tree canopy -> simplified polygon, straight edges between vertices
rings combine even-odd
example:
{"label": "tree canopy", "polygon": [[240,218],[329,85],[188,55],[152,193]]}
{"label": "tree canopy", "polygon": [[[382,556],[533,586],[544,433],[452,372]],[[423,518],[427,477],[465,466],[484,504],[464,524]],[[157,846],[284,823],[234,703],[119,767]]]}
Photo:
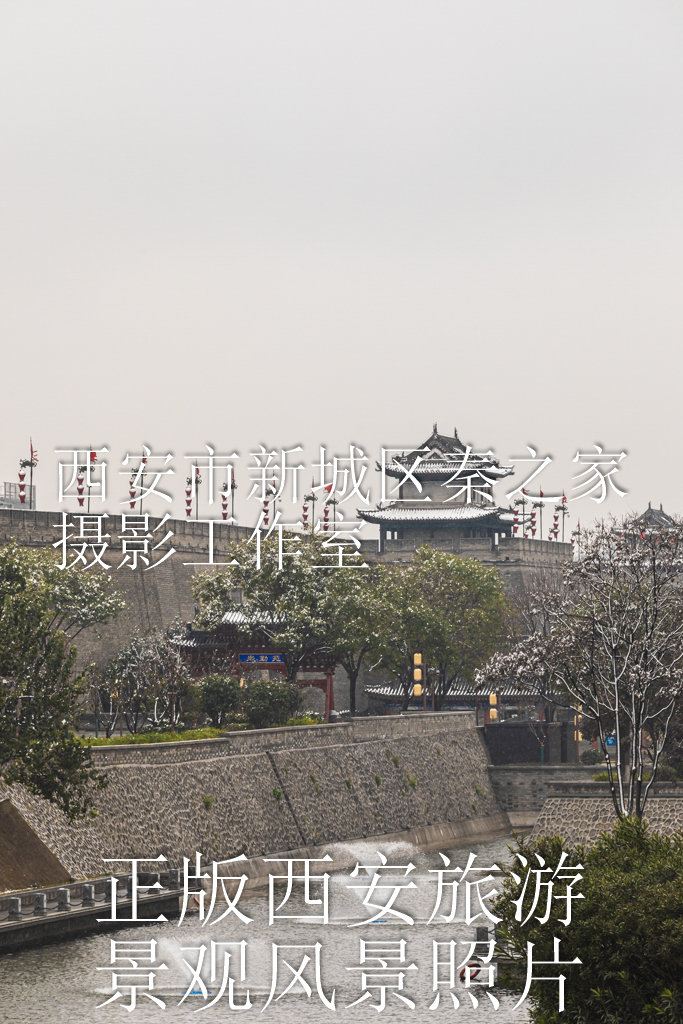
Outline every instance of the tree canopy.
{"label": "tree canopy", "polygon": [[355,713],[356,681],[364,664],[377,668],[401,684],[406,707],[412,691],[413,654],[421,652],[433,670],[435,704],[439,708],[450,687],[459,680],[467,680],[501,642],[507,627],[507,607],[498,571],[424,545],[408,563],[381,564],[360,568],[328,568],[323,538],[299,535],[289,541],[291,549],[282,559],[276,537],[262,543],[260,567],[246,544],[234,545],[227,557],[236,561],[219,572],[204,573],[196,578],[192,590],[201,607],[196,622],[200,628],[219,629],[229,611],[240,611],[239,633],[245,640],[258,636],[283,653],[290,683],[306,660],[324,656],[340,661],[349,676],[351,712]]}
{"label": "tree canopy", "polygon": [[[535,594],[537,626],[508,651],[495,655],[479,676],[480,685],[494,686],[509,678],[548,701],[571,709],[596,731],[606,762],[617,816],[642,815],[668,736],[671,719],[683,696],[683,523],[664,531],[644,530],[636,516],[610,521],[582,534],[581,559],[566,566],[562,591],[539,585]],[[617,741],[612,748],[605,740],[612,733]]]}
{"label": "tree canopy", "polygon": [[[532,942],[534,963],[554,961],[554,938],[560,939],[560,959],[568,965],[561,970],[566,976],[564,1012],[558,1012],[558,986],[544,980],[532,984],[529,996],[530,1020],[535,1024],[565,1021],[569,1024],[639,1024],[644,1021],[679,1022],[683,1011],[679,968],[683,960],[683,838],[679,832],[673,839],[651,833],[645,822],[625,817],[592,847],[567,848],[559,836],[530,839],[518,835],[516,849],[510,848],[521,860],[513,867],[518,876],[509,878],[492,904],[493,912],[504,920],[496,929],[497,939],[510,959],[503,973],[511,987],[521,991],[526,975],[527,943]],[[554,899],[541,898],[534,910],[533,902],[538,893],[533,880],[525,886],[527,871],[546,865],[539,878],[551,879],[565,852],[563,869],[554,883]],[[567,922],[566,880],[578,876],[580,880],[571,886],[573,893],[583,896],[571,900],[571,921]],[[581,964],[570,964],[578,956]],[[559,969],[549,971],[557,977]],[[579,865],[580,872],[569,869]]]}
{"label": "tree canopy", "polygon": [[74,569],[59,570],[54,552],[22,547],[13,543],[0,550],[0,773],[7,784],[17,783],[59,805],[71,819],[92,811],[93,790],[105,781],[92,766],[90,751],[77,741],[70,730],[74,727],[81,699],[88,687],[88,668],[76,672],[77,649],[73,641],[84,628],[106,622],[124,606],[110,580],[103,574],[87,574]]}
{"label": "tree canopy", "polygon": [[[337,569],[330,567],[329,554],[320,536],[286,535],[287,549],[281,559],[278,538],[274,535],[260,543],[260,566],[256,562],[253,549],[243,542],[230,547],[226,558],[237,562],[218,572],[204,572],[195,577],[193,592],[201,607],[196,623],[200,628],[218,629],[227,611],[238,610],[243,618],[237,630],[246,639],[258,634],[283,654],[288,681],[293,682],[306,659],[333,655],[337,636],[332,624],[339,621],[335,606],[342,576],[369,572],[366,568]],[[238,601],[235,596],[236,590],[241,595]]]}
{"label": "tree canopy", "polygon": [[373,648],[375,664],[401,685],[406,708],[412,691],[414,654],[420,653],[432,673],[430,685],[434,687],[435,709],[440,708],[452,685],[458,682],[472,679],[475,671],[505,639],[507,628],[507,607],[501,578],[497,571],[474,560],[464,558],[423,545],[409,563],[391,563],[381,567],[381,586],[377,587],[378,626]]}

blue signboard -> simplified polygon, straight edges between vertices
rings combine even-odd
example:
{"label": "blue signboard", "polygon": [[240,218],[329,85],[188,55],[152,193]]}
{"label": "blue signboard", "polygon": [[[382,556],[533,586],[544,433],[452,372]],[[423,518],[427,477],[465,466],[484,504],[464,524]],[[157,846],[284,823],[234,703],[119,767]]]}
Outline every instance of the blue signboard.
{"label": "blue signboard", "polygon": [[239,654],[239,659],[240,663],[253,664],[284,664],[284,660],[282,655],[278,653],[276,654]]}

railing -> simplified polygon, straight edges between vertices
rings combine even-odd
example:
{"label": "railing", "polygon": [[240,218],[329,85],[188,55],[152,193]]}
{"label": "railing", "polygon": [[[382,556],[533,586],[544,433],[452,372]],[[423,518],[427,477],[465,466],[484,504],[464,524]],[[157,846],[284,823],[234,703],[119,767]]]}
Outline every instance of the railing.
{"label": "railing", "polygon": [[[115,897],[117,905],[131,900],[133,895],[132,875],[112,875],[89,882],[70,883],[66,885],[21,891],[0,896],[0,926],[22,921],[27,923],[42,918],[81,909],[111,906],[114,879],[116,880]],[[183,869],[171,869],[164,873],[137,873],[137,899],[143,905],[152,900],[180,891],[183,886]],[[159,882],[160,888],[147,889]]]}

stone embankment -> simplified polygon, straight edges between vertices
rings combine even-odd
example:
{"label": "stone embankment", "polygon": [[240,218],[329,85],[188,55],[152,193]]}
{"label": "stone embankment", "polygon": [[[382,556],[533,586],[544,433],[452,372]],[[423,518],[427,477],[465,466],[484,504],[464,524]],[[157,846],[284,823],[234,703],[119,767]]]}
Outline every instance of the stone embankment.
{"label": "stone embankment", "polygon": [[0,793],[0,799],[9,799],[43,846],[48,848],[73,878],[91,877],[107,870],[124,870],[124,865],[103,864],[103,858],[154,858],[163,853],[170,866],[182,866],[182,859],[202,850],[207,860],[223,860],[243,854],[251,858],[366,837],[409,838],[431,845],[510,831],[506,814],[501,810],[488,777],[486,749],[469,712],[364,718],[341,724],[229,734],[213,740],[93,748],[94,761],[109,777],[109,786],[98,797],[99,814],[92,824],[69,825],[57,809],[17,786]]}
{"label": "stone embankment", "polygon": [[[532,835],[561,835],[567,844],[594,844],[602,831],[609,831],[615,823],[616,817],[608,783],[588,782],[583,784],[575,782],[556,782],[550,785],[550,791],[536,822]],[[644,818],[654,832],[670,836],[683,828],[683,787],[664,783],[656,785],[646,804]]]}
{"label": "stone embankment", "polygon": [[[513,828],[532,829],[532,835],[561,835],[567,843],[595,843],[602,831],[611,829],[616,819],[608,783],[594,782],[593,775],[602,770],[601,766],[565,765],[489,765],[488,770],[492,786],[502,810],[506,812]],[[658,782],[646,806],[645,819],[655,831],[670,836],[678,829],[683,829],[683,787]]]}

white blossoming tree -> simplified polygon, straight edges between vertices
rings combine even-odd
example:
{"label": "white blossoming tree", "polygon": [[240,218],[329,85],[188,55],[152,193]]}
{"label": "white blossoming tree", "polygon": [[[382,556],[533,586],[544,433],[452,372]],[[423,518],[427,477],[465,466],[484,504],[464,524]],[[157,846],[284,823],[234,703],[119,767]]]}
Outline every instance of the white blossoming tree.
{"label": "white blossoming tree", "polygon": [[[604,522],[582,534],[581,558],[567,567],[561,592],[540,583],[535,596],[538,628],[503,653],[495,654],[477,675],[479,686],[492,688],[509,679],[546,701],[567,708],[593,725],[606,759],[612,796],[618,817],[642,816],[668,737],[671,721],[683,695],[683,523],[675,522],[669,529],[646,529],[634,514],[619,521]],[[614,746],[606,742],[611,734],[616,738]]]}

